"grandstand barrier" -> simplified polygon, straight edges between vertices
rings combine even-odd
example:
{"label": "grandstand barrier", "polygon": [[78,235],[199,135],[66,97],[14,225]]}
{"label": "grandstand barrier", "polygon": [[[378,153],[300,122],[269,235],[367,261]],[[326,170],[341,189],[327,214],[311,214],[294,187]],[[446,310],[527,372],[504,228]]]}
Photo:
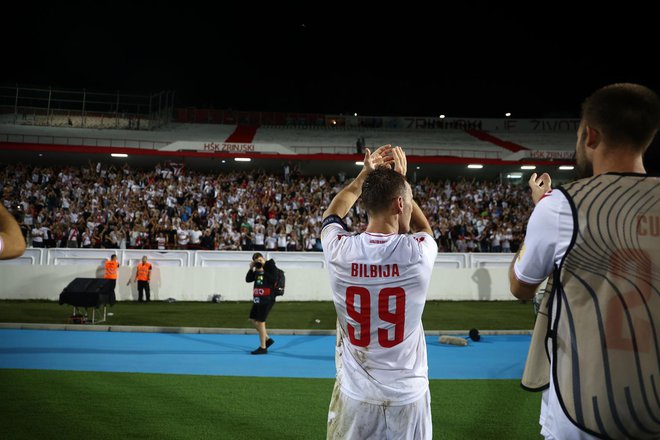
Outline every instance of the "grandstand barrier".
{"label": "grandstand barrier", "polygon": [[41,144],[49,146],[56,145],[84,146],[105,147],[150,149],[154,150],[162,148],[172,143],[169,141],[135,139],[99,137],[87,136],[83,137],[79,136],[68,136],[45,134],[5,133],[0,133],[0,142],[9,143],[16,143]]}
{"label": "grandstand barrier", "polygon": [[436,260],[434,264],[434,269],[463,269],[468,267],[468,254],[454,253],[441,253],[437,255]]}
{"label": "grandstand barrier", "polygon": [[463,254],[468,256],[468,267],[477,268],[488,268],[503,267],[508,268],[512,260],[512,254],[494,253],[472,253],[470,254]]}
{"label": "grandstand barrier", "polygon": [[[116,290],[117,299],[121,301],[137,300],[137,286],[133,281],[137,264],[145,254],[154,266],[151,279],[152,299],[161,300],[173,298],[179,301],[210,301],[213,295],[220,294],[224,301],[251,301],[251,283],[245,283],[245,277],[253,252],[227,251],[184,251],[89,249],[43,249],[29,248],[20,259],[0,261],[0,299],[57,300],[62,290],[75,278],[102,278],[104,271],[104,261],[116,253],[121,264]],[[512,300],[508,285],[508,268],[514,254],[475,254],[439,253],[436,259],[428,294],[428,300]],[[281,301],[330,301],[332,297],[325,262],[321,252],[263,252],[267,258],[273,258],[286,273],[286,292]]]}
{"label": "grandstand barrier", "polygon": [[11,260],[5,262],[11,262],[11,264],[32,265],[41,265],[48,264],[44,262],[44,255],[46,255],[46,249],[34,248],[27,248],[21,257]]}

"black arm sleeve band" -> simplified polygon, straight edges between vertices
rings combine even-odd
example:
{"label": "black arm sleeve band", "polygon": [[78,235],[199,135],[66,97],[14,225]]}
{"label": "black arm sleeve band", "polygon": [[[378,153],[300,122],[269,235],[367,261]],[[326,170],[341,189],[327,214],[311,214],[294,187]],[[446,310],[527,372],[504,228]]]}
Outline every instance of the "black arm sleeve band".
{"label": "black arm sleeve band", "polygon": [[348,229],[346,225],[343,221],[338,215],[332,214],[323,219],[322,224],[322,229],[326,227],[326,226],[330,224],[335,223],[339,224],[344,230],[348,232]]}

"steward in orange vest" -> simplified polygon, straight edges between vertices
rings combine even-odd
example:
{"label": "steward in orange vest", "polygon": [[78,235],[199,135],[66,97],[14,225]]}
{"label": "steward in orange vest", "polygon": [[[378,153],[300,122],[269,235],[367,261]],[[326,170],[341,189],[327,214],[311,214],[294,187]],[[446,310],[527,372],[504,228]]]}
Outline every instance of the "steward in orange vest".
{"label": "steward in orange vest", "polygon": [[105,261],[105,271],[104,278],[111,281],[113,291],[115,290],[118,274],[118,268],[120,265],[115,254],[113,254],[110,259]]}
{"label": "steward in orange vest", "polygon": [[152,267],[151,263],[148,262],[146,256],[143,256],[141,263],[137,264],[136,279],[138,286],[138,301],[143,303],[143,293],[144,291],[146,301],[150,303],[150,288],[149,284]]}

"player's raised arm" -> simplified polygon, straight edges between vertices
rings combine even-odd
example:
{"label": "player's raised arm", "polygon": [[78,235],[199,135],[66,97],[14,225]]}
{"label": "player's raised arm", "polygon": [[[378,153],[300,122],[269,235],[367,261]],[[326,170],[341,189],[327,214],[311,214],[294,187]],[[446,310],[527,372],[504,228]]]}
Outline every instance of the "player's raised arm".
{"label": "player's raised arm", "polygon": [[410,226],[412,232],[424,232],[431,236],[433,236],[431,228],[429,223],[421,209],[413,199],[412,206],[413,206],[412,211]]}
{"label": "player's raised arm", "polygon": [[[532,299],[535,295],[538,288],[541,283],[529,283],[519,280],[515,272],[515,265],[522,257],[524,252],[521,248],[516,254],[509,267],[509,271],[510,291],[516,298],[524,300]],[[539,176],[533,172],[528,182],[531,192],[532,201],[536,205],[552,190],[551,185],[552,179],[546,172]],[[535,231],[536,222],[531,219],[527,229],[528,231]],[[547,231],[542,230],[537,234],[542,235]],[[526,247],[523,244],[523,249]]]}
{"label": "player's raised arm", "polygon": [[335,215],[341,218],[345,217],[356,201],[360,196],[362,192],[362,186],[367,175],[377,167],[391,163],[394,159],[391,153],[392,149],[391,145],[380,146],[373,154],[367,147],[365,154],[363,168],[356,178],[339,192],[333,199],[328,207],[323,214],[323,219],[331,215]]}
{"label": "player's raised arm", "polygon": [[24,253],[26,246],[25,240],[18,224],[12,214],[8,211],[0,203],[0,259],[7,259],[16,258],[20,256]]}
{"label": "player's raised arm", "polygon": [[[413,199],[412,202],[412,211],[410,221],[410,230],[413,232],[424,232],[432,236],[432,231],[429,223],[421,209]],[[394,170],[400,173],[405,177],[407,172],[407,159],[405,154],[401,148],[398,146],[392,149],[392,153],[394,166]],[[399,231],[402,232],[409,232],[407,231]]]}

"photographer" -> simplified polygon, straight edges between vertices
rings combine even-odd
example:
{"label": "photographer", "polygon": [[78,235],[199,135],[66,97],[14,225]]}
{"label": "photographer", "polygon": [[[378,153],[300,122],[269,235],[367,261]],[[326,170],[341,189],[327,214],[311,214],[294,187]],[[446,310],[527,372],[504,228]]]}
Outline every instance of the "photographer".
{"label": "photographer", "polygon": [[249,270],[246,276],[246,282],[254,282],[253,291],[253,303],[249,318],[252,322],[259,333],[260,346],[250,353],[254,355],[267,354],[267,348],[271,346],[275,341],[267,335],[266,324],[266,319],[275,302],[275,296],[273,288],[277,275],[277,269],[273,259],[266,261],[261,253],[255,253],[252,257]]}

